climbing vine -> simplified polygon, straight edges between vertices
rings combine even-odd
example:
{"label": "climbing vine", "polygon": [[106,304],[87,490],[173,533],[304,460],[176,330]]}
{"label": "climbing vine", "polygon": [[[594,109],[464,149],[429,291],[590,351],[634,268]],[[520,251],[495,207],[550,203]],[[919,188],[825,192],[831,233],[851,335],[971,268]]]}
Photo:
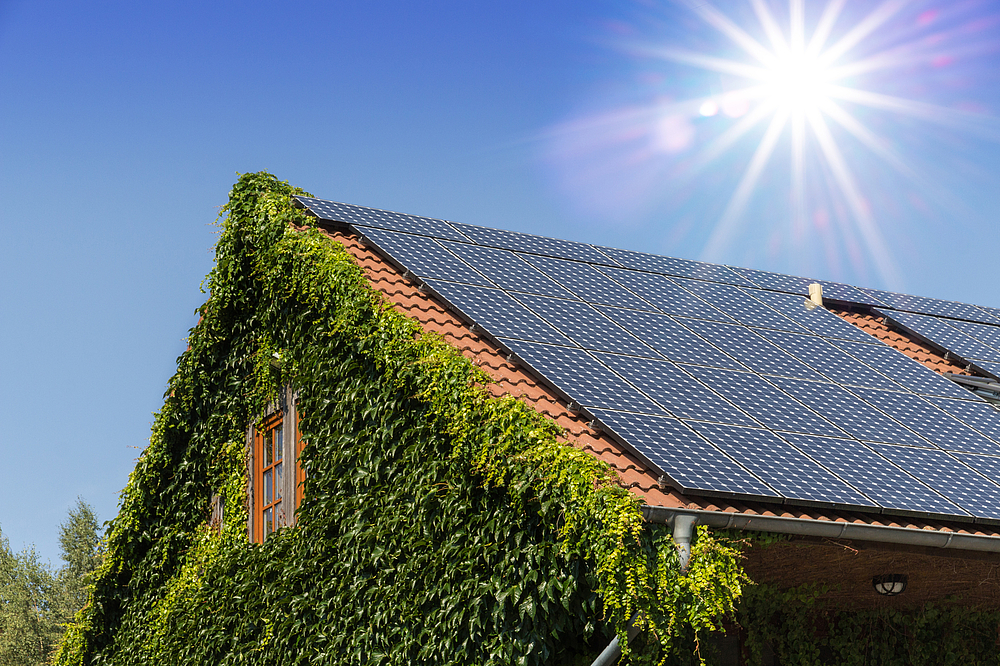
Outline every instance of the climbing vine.
{"label": "climbing vine", "polygon": [[[208,296],[154,424],[150,440],[121,496],[119,513],[108,530],[107,559],[95,578],[89,602],[67,633],[55,661],[62,664],[257,664],[261,663],[474,664],[588,663],[615,633],[622,639],[631,618],[645,631],[626,656],[635,663],[699,661],[699,637],[720,627],[720,617],[732,613],[745,584],[736,547],[699,529],[688,573],[681,574],[670,534],[644,524],[637,499],[621,487],[610,467],[563,441],[559,427],[514,397],[489,397],[490,378],[449,345],[395,310],[370,288],[352,256],[291,203],[291,194],[306,194],[264,172],[240,176],[222,213],[215,267],[205,281]],[[285,386],[295,386],[307,475],[296,528],[279,530],[262,545],[247,543],[245,428],[259,419]],[[212,494],[225,498],[222,529],[207,526]]]}

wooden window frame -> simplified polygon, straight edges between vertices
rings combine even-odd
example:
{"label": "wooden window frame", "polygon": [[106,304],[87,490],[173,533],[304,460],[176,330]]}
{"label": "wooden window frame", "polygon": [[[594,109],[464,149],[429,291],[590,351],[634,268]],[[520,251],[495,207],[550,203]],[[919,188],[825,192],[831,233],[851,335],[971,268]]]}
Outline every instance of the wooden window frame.
{"label": "wooden window frame", "polygon": [[[272,405],[258,423],[250,427],[247,434],[248,508],[248,520],[247,531],[249,540],[254,543],[262,543],[266,538],[264,531],[264,510],[272,509],[272,532],[295,524],[295,513],[301,501],[301,483],[305,477],[298,458],[303,446],[298,437],[298,418],[295,395],[286,389],[282,394],[279,404]],[[272,502],[264,505],[264,472],[268,469],[273,469],[275,461],[269,466],[264,464],[263,443],[266,433],[280,429],[283,442],[282,477],[280,487],[281,497],[280,502],[274,501],[279,488],[272,486]]]}

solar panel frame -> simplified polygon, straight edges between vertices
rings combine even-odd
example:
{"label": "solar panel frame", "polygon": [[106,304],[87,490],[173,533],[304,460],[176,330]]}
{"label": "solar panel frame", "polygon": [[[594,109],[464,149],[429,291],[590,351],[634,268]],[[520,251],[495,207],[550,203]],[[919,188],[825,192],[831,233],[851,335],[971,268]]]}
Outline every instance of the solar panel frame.
{"label": "solar panel frame", "polygon": [[614,434],[655,466],[675,488],[683,492],[713,493],[727,495],[748,495],[764,498],[780,499],[780,495],[722,451],[676,419],[649,415],[633,415],[594,408],[592,412],[605,429]]}
{"label": "solar panel frame", "polygon": [[538,342],[575,346],[572,341],[502,290],[434,280],[427,280],[426,285],[436,293],[446,302],[452,305],[474,323],[482,327],[494,337],[507,337]]}
{"label": "solar panel frame", "polygon": [[453,222],[455,228],[477,244],[496,248],[512,250],[526,253],[615,266],[617,262],[593,246],[583,243],[552,238],[523,233]]}
{"label": "solar panel frame", "polygon": [[566,397],[585,407],[657,415],[667,415],[666,411],[621,378],[587,352],[579,348],[563,347],[503,338],[498,338],[499,342],[536,373],[554,386]]}
{"label": "solar panel frame", "polygon": [[940,449],[929,449],[881,444],[871,444],[872,448],[924,483],[978,518],[1000,520],[1000,485],[993,482],[947,452]]}
{"label": "solar panel frame", "polygon": [[961,515],[971,515],[940,494],[864,444],[857,441],[788,433],[782,433],[783,438],[886,509],[916,514]]}
{"label": "solar panel frame", "polygon": [[442,241],[442,245],[481,273],[490,276],[490,280],[504,290],[532,293],[551,297],[574,298],[574,294],[558,284],[531,264],[523,260],[518,254],[511,251],[475,245]]}
{"label": "solar panel frame", "polygon": [[468,238],[444,220],[413,215],[301,196],[292,197],[319,219],[334,222],[367,227],[373,227],[450,240],[469,242]]}
{"label": "solar panel frame", "polygon": [[488,287],[495,287],[494,283],[453,254],[436,240],[430,237],[401,233],[378,228],[365,228],[361,230],[366,240],[407,270],[423,279],[436,279]]}
{"label": "solar panel frame", "polygon": [[577,345],[587,349],[625,354],[650,358],[662,358],[660,354],[613,322],[587,303],[581,301],[558,299],[535,295],[516,293],[512,295],[522,304],[543,318],[569,338]]}
{"label": "solar panel frame", "polygon": [[665,314],[631,310],[598,305],[598,310],[643,341],[671,361],[739,370],[749,369],[724,352]]}
{"label": "solar panel frame", "polygon": [[771,431],[712,423],[689,423],[691,427],[785,498],[802,502],[812,502],[833,505],[839,504],[875,508],[876,504],[852,487]]}
{"label": "solar panel frame", "polygon": [[526,255],[522,258],[580,298],[590,303],[600,304],[641,310],[656,311],[655,307],[589,264],[550,257]]}
{"label": "solar panel frame", "polygon": [[595,352],[593,356],[668,411],[672,415],[679,418],[760,427],[758,423],[730,402],[669,361],[622,356]]}

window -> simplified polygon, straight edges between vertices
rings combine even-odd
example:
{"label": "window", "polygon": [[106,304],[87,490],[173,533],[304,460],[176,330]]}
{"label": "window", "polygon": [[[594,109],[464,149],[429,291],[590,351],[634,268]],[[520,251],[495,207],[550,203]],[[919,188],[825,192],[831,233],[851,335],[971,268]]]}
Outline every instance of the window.
{"label": "window", "polygon": [[250,473],[249,501],[250,515],[249,536],[253,542],[261,543],[279,528],[294,524],[295,510],[301,500],[301,482],[305,476],[298,463],[298,454],[302,447],[297,436],[297,418],[293,402],[291,409],[276,410],[263,420],[261,426],[251,428],[249,435],[250,451],[249,469]]}

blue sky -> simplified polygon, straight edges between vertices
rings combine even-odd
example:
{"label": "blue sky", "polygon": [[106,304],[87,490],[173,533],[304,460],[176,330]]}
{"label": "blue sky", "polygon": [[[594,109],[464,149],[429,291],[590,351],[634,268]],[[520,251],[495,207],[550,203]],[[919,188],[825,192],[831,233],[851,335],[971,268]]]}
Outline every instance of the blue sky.
{"label": "blue sky", "polygon": [[[0,223],[4,232],[0,414],[5,425],[5,482],[0,488],[0,528],[16,549],[33,542],[43,557],[58,562],[57,526],[80,495],[109,520],[152,420],[203,295],[198,286],[211,267],[216,215],[237,173],[265,169],[323,198],[603,244],[798,274],[1000,307],[995,278],[1000,164],[999,8],[989,2],[845,3],[827,42],[835,45],[880,6],[894,10],[839,57],[834,64],[875,63],[841,75],[839,105],[867,132],[868,142],[825,115],[842,169],[825,152],[815,126],[806,127],[799,190],[794,190],[793,122],[774,134],[774,149],[751,183],[746,175],[776,114],[767,115],[709,160],[708,151],[752,115],[761,97],[740,98],[747,85],[728,63],[753,63],[753,56],[706,9],[711,3],[576,1],[482,3],[446,2],[124,3],[2,0],[0,4]],[[769,50],[775,46],[750,2],[717,3],[728,19]],[[804,21],[808,37],[827,2],[806,2]],[[782,30],[793,23],[784,0],[768,10]]]}

